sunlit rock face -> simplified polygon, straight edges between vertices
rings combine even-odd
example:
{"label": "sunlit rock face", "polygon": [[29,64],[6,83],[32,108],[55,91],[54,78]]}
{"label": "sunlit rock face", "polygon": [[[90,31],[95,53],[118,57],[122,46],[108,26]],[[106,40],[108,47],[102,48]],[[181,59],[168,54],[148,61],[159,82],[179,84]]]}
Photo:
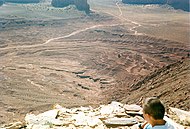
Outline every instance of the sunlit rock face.
{"label": "sunlit rock face", "polygon": [[90,7],[88,3],[87,4],[87,0],[52,0],[51,4],[53,5],[51,6],[58,7],[65,7],[71,5],[75,5],[77,9],[81,11],[86,11],[84,12],[89,13],[90,9]]}
{"label": "sunlit rock face", "polygon": [[190,11],[190,10],[189,6],[190,2],[189,0],[122,0],[123,3],[130,4],[167,4],[175,8],[176,9],[180,9],[186,11]]}
{"label": "sunlit rock face", "polygon": [[123,3],[130,4],[165,4],[166,2],[166,0],[122,0]]}
{"label": "sunlit rock face", "polygon": [[0,0],[0,6],[2,6],[4,2],[3,0]]}
{"label": "sunlit rock face", "polygon": [[176,9],[181,9],[185,11],[190,11],[189,4],[190,6],[190,1],[188,0],[168,0],[167,3],[168,4],[175,8]]}
{"label": "sunlit rock face", "polygon": [[39,3],[41,1],[39,0],[5,0],[5,2],[18,3]]}

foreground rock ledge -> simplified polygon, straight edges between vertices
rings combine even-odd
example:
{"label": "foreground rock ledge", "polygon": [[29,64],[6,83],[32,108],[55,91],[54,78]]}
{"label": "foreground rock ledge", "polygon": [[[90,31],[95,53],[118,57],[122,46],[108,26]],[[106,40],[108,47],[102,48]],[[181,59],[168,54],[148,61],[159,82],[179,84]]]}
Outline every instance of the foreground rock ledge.
{"label": "foreground rock ledge", "polygon": [[[142,116],[142,109],[140,106],[136,105],[130,105],[124,104],[117,102],[112,102],[111,104],[105,105],[101,105],[101,106],[97,108],[88,107],[70,108],[72,109],[65,108],[59,105],[55,105],[53,109],[45,112],[38,115],[31,114],[27,114],[25,118],[24,122],[17,122],[2,126],[0,129],[93,129],[91,128],[98,129],[107,129],[111,128],[128,129],[138,129],[137,124],[142,122],[143,124],[144,120]],[[174,108],[170,108],[169,112],[165,114],[167,114],[164,119],[165,119],[175,126],[176,126],[176,129],[189,129],[190,123],[190,112],[189,112]]]}

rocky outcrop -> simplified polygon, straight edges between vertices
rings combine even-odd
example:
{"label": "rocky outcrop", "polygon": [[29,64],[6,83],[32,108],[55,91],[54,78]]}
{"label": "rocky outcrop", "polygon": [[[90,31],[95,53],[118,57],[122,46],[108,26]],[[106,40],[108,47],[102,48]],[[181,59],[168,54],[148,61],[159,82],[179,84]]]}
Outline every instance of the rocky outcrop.
{"label": "rocky outcrop", "polygon": [[[139,105],[131,104],[133,105],[124,104],[117,102],[113,101],[111,104],[105,105],[101,105],[101,106],[97,108],[88,107],[70,108],[72,109],[65,108],[59,105],[55,105],[53,110],[50,110],[45,112],[38,115],[31,114],[27,114],[24,122],[16,122],[8,125],[4,125],[1,129],[18,129],[22,128],[31,129],[51,129],[49,128],[60,129],[108,129],[112,128],[127,129],[138,129],[138,124],[144,122],[144,119],[142,113],[142,109]],[[189,126],[190,112],[189,112],[174,108],[170,108],[170,112],[163,118],[166,120],[176,127],[178,129],[185,129],[185,126]],[[170,118],[177,118],[175,122]],[[182,123],[183,125],[178,124],[178,123]]]}
{"label": "rocky outcrop", "polygon": [[5,0],[5,2],[18,3],[39,3],[41,1],[39,0]]}
{"label": "rocky outcrop", "polygon": [[78,10],[85,11],[87,13],[89,13],[90,7],[88,3],[87,4],[87,0],[75,0],[74,3],[76,6]]}
{"label": "rocky outcrop", "polygon": [[72,4],[74,4],[74,0],[52,0],[51,4],[53,5],[51,6],[58,7],[64,7],[68,6]]}
{"label": "rocky outcrop", "polygon": [[4,2],[3,0],[0,0],[0,6],[2,6]]}
{"label": "rocky outcrop", "polygon": [[190,11],[190,10],[189,6],[190,2],[189,0],[122,0],[123,3],[130,4],[166,4],[170,5],[176,9],[181,9],[185,11]]}
{"label": "rocky outcrop", "polygon": [[90,9],[90,7],[88,3],[87,4],[87,0],[52,0],[51,4],[53,5],[51,6],[58,7],[65,7],[71,5],[75,5],[77,9],[81,11],[86,11],[84,12],[89,13]]}

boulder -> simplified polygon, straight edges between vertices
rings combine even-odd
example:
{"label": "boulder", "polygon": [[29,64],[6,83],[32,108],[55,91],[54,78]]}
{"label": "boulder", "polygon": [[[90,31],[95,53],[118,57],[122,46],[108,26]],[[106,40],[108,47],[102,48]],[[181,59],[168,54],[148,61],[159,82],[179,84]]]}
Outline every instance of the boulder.
{"label": "boulder", "polygon": [[50,110],[36,116],[37,115],[31,114],[27,114],[25,118],[25,122],[29,125],[27,126],[32,126],[34,129],[34,125],[37,129],[38,128],[42,129],[42,127],[44,128],[48,128],[52,125],[56,125],[60,126],[65,124],[65,122],[58,119],[56,119],[59,110],[53,109],[55,110]]}
{"label": "boulder", "polygon": [[117,102],[115,102],[113,101],[112,103],[104,106],[105,105],[101,105],[101,107],[100,111],[101,115],[109,115],[118,113],[122,113],[125,112],[125,111],[121,103]]}

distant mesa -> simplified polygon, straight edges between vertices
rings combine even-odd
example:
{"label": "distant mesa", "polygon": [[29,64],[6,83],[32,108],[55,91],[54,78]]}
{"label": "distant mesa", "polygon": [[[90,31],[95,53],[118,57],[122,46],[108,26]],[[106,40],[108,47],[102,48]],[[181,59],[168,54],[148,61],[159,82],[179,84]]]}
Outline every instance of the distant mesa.
{"label": "distant mesa", "polygon": [[16,3],[39,3],[41,1],[39,0],[4,0],[5,2]]}
{"label": "distant mesa", "polygon": [[4,0],[0,0],[0,6],[2,6],[4,2]]}
{"label": "distant mesa", "polygon": [[168,1],[166,0],[122,0],[123,3],[130,4],[164,4]]}
{"label": "distant mesa", "polygon": [[189,9],[190,1],[188,0],[168,0],[167,3],[168,4],[170,5],[176,9],[182,9],[182,10],[190,12],[190,7]]}
{"label": "distant mesa", "polygon": [[69,6],[70,5],[75,5],[78,10],[83,11],[84,11],[88,14],[90,11],[90,7],[88,3],[87,4],[87,0],[52,0],[51,4],[52,4],[53,7],[60,7],[60,8]]}
{"label": "distant mesa", "polygon": [[173,9],[180,9],[186,11],[190,11],[189,4],[190,6],[190,1],[188,0],[122,0],[123,3],[128,4],[144,4],[142,5],[151,4],[167,4],[173,7],[175,8]]}

